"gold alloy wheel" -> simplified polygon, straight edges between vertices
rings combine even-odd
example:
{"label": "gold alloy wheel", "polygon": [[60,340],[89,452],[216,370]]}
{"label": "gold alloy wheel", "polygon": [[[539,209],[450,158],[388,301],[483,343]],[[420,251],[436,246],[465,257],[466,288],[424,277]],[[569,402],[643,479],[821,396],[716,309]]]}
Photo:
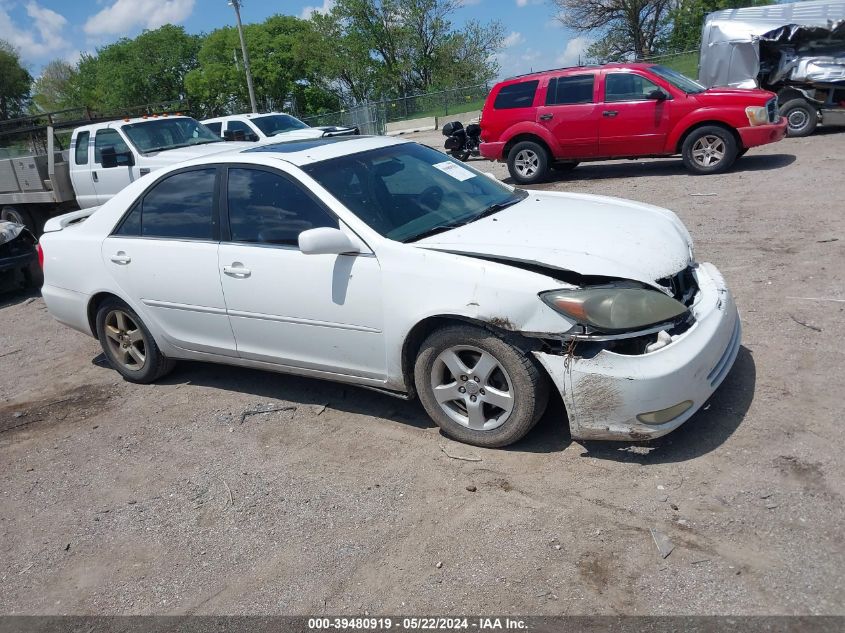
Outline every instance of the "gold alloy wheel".
{"label": "gold alloy wheel", "polygon": [[146,344],[143,332],[130,315],[123,310],[115,309],[108,313],[104,322],[104,331],[112,358],[126,369],[135,372],[142,371],[146,364]]}

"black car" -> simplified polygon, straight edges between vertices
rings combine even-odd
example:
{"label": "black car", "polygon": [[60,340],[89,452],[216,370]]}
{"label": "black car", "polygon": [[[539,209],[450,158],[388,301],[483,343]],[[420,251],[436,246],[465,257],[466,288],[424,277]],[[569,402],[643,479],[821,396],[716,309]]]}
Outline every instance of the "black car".
{"label": "black car", "polygon": [[5,221],[0,221],[0,291],[14,290],[32,286],[40,286],[42,277],[38,260],[37,241],[34,235],[23,225]]}

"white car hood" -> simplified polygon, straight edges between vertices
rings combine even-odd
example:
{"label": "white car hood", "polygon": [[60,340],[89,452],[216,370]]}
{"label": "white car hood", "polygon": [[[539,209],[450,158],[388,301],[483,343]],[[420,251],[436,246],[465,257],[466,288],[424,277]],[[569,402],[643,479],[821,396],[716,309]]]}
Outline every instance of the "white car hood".
{"label": "white car hood", "polygon": [[458,228],[420,240],[415,245],[455,253],[538,264],[581,274],[612,277],[639,281],[654,286],[656,281],[677,274],[693,262],[692,245],[689,233],[673,212],[664,209],[617,198],[565,193],[530,192],[530,196],[520,203],[491,216]]}
{"label": "white car hood", "polygon": [[306,140],[324,137],[324,130],[316,128],[303,128],[305,129],[292,130],[287,132],[283,132],[269,137],[265,137],[266,139],[275,141]]}

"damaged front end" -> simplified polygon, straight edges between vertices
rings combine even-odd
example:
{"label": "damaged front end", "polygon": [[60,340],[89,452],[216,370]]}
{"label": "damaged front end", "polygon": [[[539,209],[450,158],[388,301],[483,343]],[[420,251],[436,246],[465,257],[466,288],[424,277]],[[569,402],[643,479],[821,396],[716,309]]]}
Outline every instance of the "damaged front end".
{"label": "damaged front end", "polygon": [[[558,337],[544,338],[544,350],[533,352],[547,370],[560,391],[567,409],[573,439],[643,440],[661,436],[676,428],[704,404],[732,366],[740,346],[740,328],[737,309],[721,275],[711,264],[701,264],[656,282],[665,292],[638,283],[620,280],[596,286],[543,294],[543,301],[578,324]],[[578,293],[587,298],[579,315]],[[620,303],[610,298],[625,295],[629,298]],[[564,303],[553,304],[557,296],[564,296]],[[623,330],[620,326],[627,322],[636,326]]]}
{"label": "damaged front end", "polygon": [[24,226],[13,222],[0,221],[0,291],[9,291],[39,284],[40,279],[36,246],[37,241],[34,235]]}

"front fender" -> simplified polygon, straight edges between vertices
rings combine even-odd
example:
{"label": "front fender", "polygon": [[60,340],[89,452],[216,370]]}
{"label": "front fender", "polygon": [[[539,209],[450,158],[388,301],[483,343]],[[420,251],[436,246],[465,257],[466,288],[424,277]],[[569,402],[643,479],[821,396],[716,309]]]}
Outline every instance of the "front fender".
{"label": "front fender", "polygon": [[744,111],[737,111],[711,107],[698,109],[688,114],[677,123],[667,138],[665,149],[666,153],[674,154],[679,152],[678,144],[685,134],[692,128],[703,123],[724,125],[734,129],[748,125],[748,121]]}

